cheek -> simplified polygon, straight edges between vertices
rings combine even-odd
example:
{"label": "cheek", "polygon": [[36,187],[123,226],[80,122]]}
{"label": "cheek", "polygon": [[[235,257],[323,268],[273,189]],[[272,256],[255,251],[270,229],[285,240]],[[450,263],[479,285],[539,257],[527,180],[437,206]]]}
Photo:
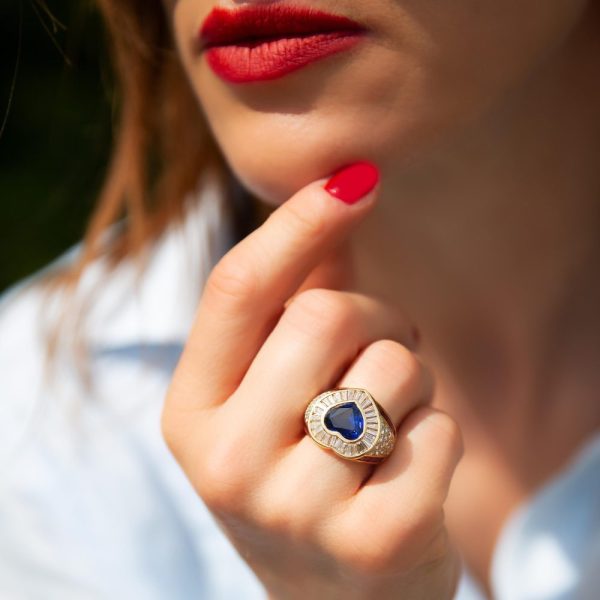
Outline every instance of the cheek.
{"label": "cheek", "polygon": [[182,60],[215,137],[234,172],[245,186],[271,204],[281,203],[297,189],[355,159],[369,159],[395,170],[426,155],[437,144],[497,103],[524,80],[534,67],[566,38],[586,5],[585,0],[465,0],[443,3],[438,0],[372,2],[367,16],[378,35],[348,60],[312,66],[275,82],[246,86],[231,86],[216,78],[203,59],[195,55],[190,40],[212,6],[212,1],[180,0],[174,11],[175,30]]}

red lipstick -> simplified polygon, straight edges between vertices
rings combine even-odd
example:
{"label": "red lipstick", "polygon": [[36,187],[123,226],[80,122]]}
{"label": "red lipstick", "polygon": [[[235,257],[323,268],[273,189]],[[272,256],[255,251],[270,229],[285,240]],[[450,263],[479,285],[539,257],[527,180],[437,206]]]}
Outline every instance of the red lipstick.
{"label": "red lipstick", "polygon": [[218,76],[231,83],[244,83],[276,79],[318,60],[350,48],[358,42],[366,31],[364,27],[349,18],[308,8],[276,4],[263,5],[248,5],[232,10],[217,7],[210,12],[199,31],[200,49],[205,55],[209,65]]}

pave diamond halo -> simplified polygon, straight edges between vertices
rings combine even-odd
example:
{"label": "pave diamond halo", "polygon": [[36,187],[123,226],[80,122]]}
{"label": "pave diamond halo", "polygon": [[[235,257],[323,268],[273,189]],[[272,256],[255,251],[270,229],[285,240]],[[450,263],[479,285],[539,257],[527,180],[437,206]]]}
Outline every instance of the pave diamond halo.
{"label": "pave diamond halo", "polygon": [[342,458],[364,462],[381,462],[391,453],[395,440],[395,428],[389,417],[367,390],[360,388],[335,388],[318,395],[307,406],[304,417],[305,430],[318,445],[333,451]]}

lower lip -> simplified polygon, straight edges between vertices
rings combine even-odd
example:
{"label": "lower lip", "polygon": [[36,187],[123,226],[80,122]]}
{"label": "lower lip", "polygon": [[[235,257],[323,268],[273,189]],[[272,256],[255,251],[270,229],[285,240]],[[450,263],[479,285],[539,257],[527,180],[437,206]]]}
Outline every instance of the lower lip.
{"label": "lower lip", "polygon": [[333,54],[349,49],[357,44],[364,35],[356,32],[330,32],[294,38],[283,38],[248,44],[209,47],[205,52],[208,64],[219,77],[230,83],[245,83],[277,79]]}

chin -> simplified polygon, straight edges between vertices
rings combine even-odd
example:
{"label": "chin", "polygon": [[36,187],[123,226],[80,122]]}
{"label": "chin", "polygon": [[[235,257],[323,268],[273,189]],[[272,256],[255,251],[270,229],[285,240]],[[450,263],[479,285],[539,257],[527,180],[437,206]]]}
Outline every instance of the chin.
{"label": "chin", "polygon": [[245,157],[241,162],[231,161],[232,169],[241,183],[256,196],[270,206],[277,206],[283,203],[299,190],[315,180],[328,177],[331,173],[344,164],[352,161],[341,155],[316,156],[314,153],[302,152],[285,156],[260,153],[250,159]]}
{"label": "chin", "polygon": [[334,123],[320,123],[309,126],[305,120],[296,124],[292,132],[289,127],[270,127],[266,124],[239,129],[234,137],[226,136],[227,143],[222,143],[221,147],[233,172],[244,187],[270,206],[279,206],[296,192],[310,183],[320,179],[326,179],[343,166],[359,160],[368,160],[381,166],[390,158],[387,149],[390,141],[367,136],[359,127],[353,129],[340,124],[339,119]]}

